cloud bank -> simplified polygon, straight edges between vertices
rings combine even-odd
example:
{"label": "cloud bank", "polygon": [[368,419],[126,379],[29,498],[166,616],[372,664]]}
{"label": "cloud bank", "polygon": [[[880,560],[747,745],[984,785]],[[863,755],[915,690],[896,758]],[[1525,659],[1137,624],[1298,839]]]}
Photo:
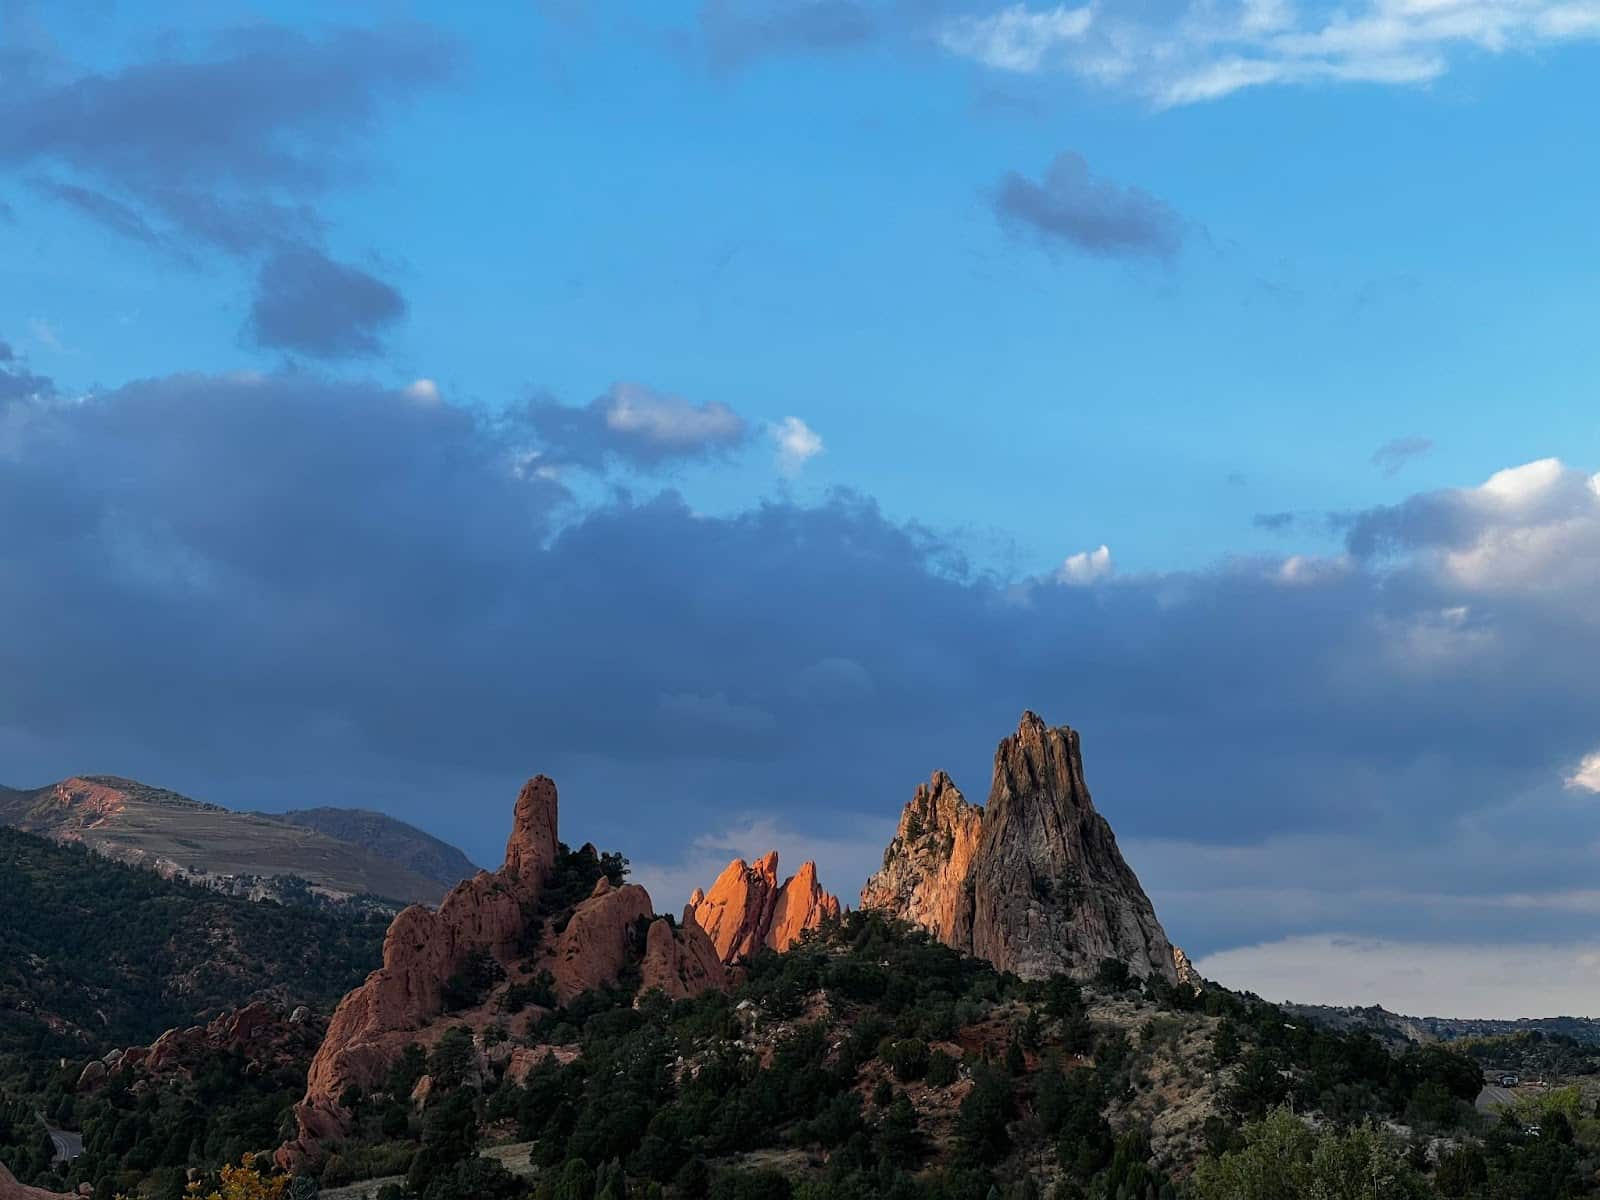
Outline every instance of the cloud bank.
{"label": "cloud bank", "polygon": [[[1591,600],[1600,575],[1600,492],[1588,475],[1548,460],[1339,520],[1342,552],[1228,559],[1203,572],[1113,575],[1108,550],[1072,555],[1060,576],[996,577],[968,562],[957,540],[888,517],[866,496],[837,491],[812,504],[778,499],[720,517],[696,513],[672,492],[581,503],[558,479],[525,467],[547,431],[536,414],[489,418],[414,385],[401,390],[285,374],[161,378],[70,401],[34,387],[0,411],[0,623],[31,634],[12,646],[0,695],[0,748],[20,784],[79,770],[119,770],[246,805],[319,791],[382,802],[486,853],[503,834],[505,802],[521,776],[544,769],[562,780],[574,836],[609,838],[667,867],[734,812],[775,814],[796,842],[892,819],[918,780],[940,767],[981,798],[993,745],[1026,706],[1083,729],[1091,785],[1177,938],[1199,952],[1339,929],[1366,936],[1480,939],[1536,913],[1551,938],[1593,923],[1592,860],[1600,816],[1579,787],[1600,731],[1599,632]],[[665,439],[692,453],[736,428],[718,409],[648,395],[613,425],[617,394],[583,412],[583,437]],[[823,876],[845,895],[860,883],[842,856]]]}

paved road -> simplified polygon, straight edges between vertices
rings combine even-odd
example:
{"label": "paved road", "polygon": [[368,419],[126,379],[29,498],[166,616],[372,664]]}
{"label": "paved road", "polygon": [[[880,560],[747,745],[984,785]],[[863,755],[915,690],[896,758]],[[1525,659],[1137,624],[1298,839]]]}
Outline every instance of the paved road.
{"label": "paved road", "polygon": [[1508,1089],[1494,1085],[1485,1085],[1475,1101],[1475,1105],[1479,1111],[1489,1112],[1514,1103],[1515,1097]]}
{"label": "paved road", "polygon": [[52,1141],[55,1149],[54,1163],[60,1163],[74,1159],[83,1153],[83,1142],[81,1134],[55,1128],[45,1121],[43,1115],[38,1115]]}

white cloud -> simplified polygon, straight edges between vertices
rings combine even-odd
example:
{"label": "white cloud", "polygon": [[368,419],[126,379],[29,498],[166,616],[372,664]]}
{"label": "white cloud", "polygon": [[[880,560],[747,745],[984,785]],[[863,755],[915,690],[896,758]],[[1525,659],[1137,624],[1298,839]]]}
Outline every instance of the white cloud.
{"label": "white cloud", "polygon": [[1379,1005],[1408,1015],[1502,1018],[1595,1014],[1600,1011],[1600,945],[1590,943],[1544,944],[1529,942],[1444,944],[1357,937],[1328,933],[1244,946],[1201,957],[1196,964],[1202,974],[1232,988],[1252,991],[1269,1000],[1345,1006]]}
{"label": "white cloud", "polygon": [[1111,575],[1114,570],[1109,547],[1103,544],[1093,550],[1076,553],[1067,557],[1056,573],[1057,580],[1064,584],[1076,586],[1088,585]]}
{"label": "white cloud", "polygon": [[1587,791],[1593,793],[1600,793],[1600,750],[1585,756],[1577,768],[1565,781],[1566,787],[1570,789]]}
{"label": "white cloud", "polygon": [[777,448],[778,465],[781,472],[789,476],[797,475],[809,460],[825,451],[822,438],[799,417],[789,416],[769,426],[769,433]]}
{"label": "white cloud", "polygon": [[604,409],[605,423],[612,430],[663,445],[685,447],[736,442],[744,433],[744,421],[730,408],[719,401],[696,405],[678,396],[662,394],[636,384],[618,383],[611,389]]}
{"label": "white cloud", "polygon": [[1063,6],[1036,12],[1018,3],[984,17],[967,16],[951,21],[938,34],[939,41],[948,51],[995,69],[1019,73],[1031,73],[1037,70],[1053,52],[1063,45],[1081,40],[1093,21],[1091,7],[1070,8]]}
{"label": "white cloud", "polygon": [[1341,82],[1416,84],[1436,79],[1449,69],[1450,55],[1468,48],[1494,54],[1534,49],[1557,42],[1600,37],[1600,4],[1592,0],[1366,0],[1351,7],[1320,1],[1296,7],[1283,0],[1189,0],[1176,15],[1142,18],[1118,7],[1033,10],[1017,3],[984,17],[947,20],[937,31],[938,42],[948,51],[997,70],[1026,74],[1053,65],[1095,84],[1129,90],[1165,107],[1213,100],[1252,86]]}
{"label": "white cloud", "polygon": [[441,398],[440,391],[435,381],[428,378],[419,378],[404,388],[403,393],[417,403],[427,405],[437,405]]}

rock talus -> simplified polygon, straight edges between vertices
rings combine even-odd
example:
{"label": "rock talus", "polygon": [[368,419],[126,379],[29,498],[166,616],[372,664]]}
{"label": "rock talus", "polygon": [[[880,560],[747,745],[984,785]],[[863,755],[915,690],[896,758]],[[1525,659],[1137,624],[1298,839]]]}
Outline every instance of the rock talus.
{"label": "rock talus", "polygon": [[942,771],[917,790],[878,871],[862,890],[862,905],[924,927],[943,943],[1026,978],[1041,978],[1060,971],[1082,978],[1092,975],[1103,958],[1122,960],[1135,976],[1178,980],[1178,960],[1139,881],[1122,857],[1111,828],[1094,807],[1085,782],[1078,734],[1066,726],[1052,727],[1031,712],[1025,712],[1017,730],[997,747],[989,802],[981,809],[968,803]]}

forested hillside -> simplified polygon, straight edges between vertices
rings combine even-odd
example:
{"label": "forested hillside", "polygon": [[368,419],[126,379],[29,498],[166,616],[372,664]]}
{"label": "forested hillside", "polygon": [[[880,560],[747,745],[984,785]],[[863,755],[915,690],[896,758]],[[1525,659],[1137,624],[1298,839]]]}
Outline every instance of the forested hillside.
{"label": "forested hillside", "polygon": [[378,963],[387,916],[329,913],[308,907],[248,902],[114,863],[81,848],[60,845],[8,828],[0,828],[0,1080],[38,1072],[61,1057],[80,1058],[116,1047],[148,1042],[170,1027],[189,1024],[255,998],[328,1007]]}

